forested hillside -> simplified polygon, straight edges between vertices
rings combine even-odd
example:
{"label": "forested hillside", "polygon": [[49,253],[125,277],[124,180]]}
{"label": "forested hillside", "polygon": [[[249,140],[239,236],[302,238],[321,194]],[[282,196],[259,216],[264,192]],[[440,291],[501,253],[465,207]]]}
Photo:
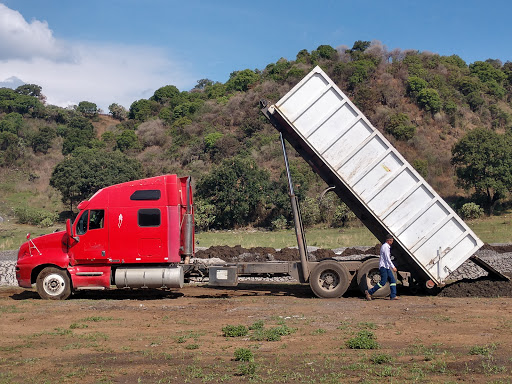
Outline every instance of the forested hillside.
{"label": "forested hillside", "polygon": [[[115,183],[167,173],[193,176],[196,197],[196,220],[200,228],[230,228],[250,225],[281,229],[290,223],[290,214],[279,135],[260,112],[259,101],[264,98],[274,103],[316,65],[320,65],[338,85],[431,185],[459,211],[467,202],[462,212],[466,217],[499,211],[507,203],[512,184],[512,63],[493,59],[466,64],[458,55],[444,56],[425,52],[396,50],[389,52],[378,42],[356,41],[351,49],[323,45],[311,52],[302,49],[292,61],[281,59],[263,69],[235,70],[225,84],[202,78],[191,91],[180,92],[174,85],[162,85],[149,99],[135,100],[128,109],[114,103],[102,114],[93,101],[82,101],[76,106],[65,109],[45,104],[44,90],[37,85],[24,85],[15,90],[0,88],[0,217],[47,226],[69,214],[80,200],[90,197],[97,189]],[[326,185],[312,172],[307,164],[290,150],[293,177],[302,205],[305,224],[344,225],[353,215],[330,193],[320,203],[317,198]]]}

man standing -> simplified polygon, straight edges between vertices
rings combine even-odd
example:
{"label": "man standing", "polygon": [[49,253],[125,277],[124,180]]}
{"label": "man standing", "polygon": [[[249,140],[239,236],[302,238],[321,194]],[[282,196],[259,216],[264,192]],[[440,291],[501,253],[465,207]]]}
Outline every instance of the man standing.
{"label": "man standing", "polygon": [[381,281],[371,289],[365,291],[365,295],[367,300],[372,300],[372,296],[377,290],[381,288],[389,281],[390,287],[391,292],[390,297],[391,300],[396,300],[400,299],[396,296],[397,292],[396,285],[396,280],[393,272],[396,272],[397,270],[391,260],[391,256],[390,249],[393,242],[393,238],[389,233],[386,237],[386,241],[382,245],[380,251],[379,269]]}

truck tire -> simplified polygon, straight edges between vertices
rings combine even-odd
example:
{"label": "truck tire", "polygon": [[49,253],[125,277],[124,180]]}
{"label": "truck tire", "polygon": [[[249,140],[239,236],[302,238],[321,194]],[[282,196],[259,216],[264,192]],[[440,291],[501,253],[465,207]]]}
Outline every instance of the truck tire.
{"label": "truck tire", "polygon": [[47,267],[42,270],[37,277],[36,281],[36,285],[38,293],[42,299],[53,300],[66,300],[71,294],[71,286],[70,279],[66,271],[53,267]]}
{"label": "truck tire", "polygon": [[[360,291],[364,294],[365,290],[370,290],[375,285],[380,282],[379,259],[377,258],[373,258],[364,262],[358,270],[357,275],[357,281]],[[388,281],[384,286],[375,292],[372,296],[381,298],[382,297],[386,297],[390,295],[390,287]],[[397,276],[395,272],[393,272],[396,281]]]}
{"label": "truck tire", "polygon": [[319,263],[313,270],[310,276],[310,285],[312,290],[317,297],[324,298],[340,298],[347,290],[351,280],[351,275],[345,266],[338,262],[331,260],[327,260]]}

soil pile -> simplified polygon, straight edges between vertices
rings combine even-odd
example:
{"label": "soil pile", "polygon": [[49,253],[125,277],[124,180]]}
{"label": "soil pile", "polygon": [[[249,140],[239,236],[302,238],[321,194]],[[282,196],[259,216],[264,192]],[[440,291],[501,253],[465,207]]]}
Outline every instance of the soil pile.
{"label": "soil pile", "polygon": [[464,279],[451,284],[443,288],[439,294],[439,296],[456,298],[454,297],[512,297],[512,281],[506,281],[493,279],[486,277],[482,277],[477,279]]}

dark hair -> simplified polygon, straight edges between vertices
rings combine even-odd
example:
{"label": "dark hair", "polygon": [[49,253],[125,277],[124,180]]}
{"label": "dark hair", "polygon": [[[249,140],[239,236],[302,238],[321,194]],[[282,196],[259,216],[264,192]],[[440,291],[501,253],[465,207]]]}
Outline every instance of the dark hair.
{"label": "dark hair", "polygon": [[393,239],[393,236],[391,234],[387,234],[386,236],[386,240]]}

